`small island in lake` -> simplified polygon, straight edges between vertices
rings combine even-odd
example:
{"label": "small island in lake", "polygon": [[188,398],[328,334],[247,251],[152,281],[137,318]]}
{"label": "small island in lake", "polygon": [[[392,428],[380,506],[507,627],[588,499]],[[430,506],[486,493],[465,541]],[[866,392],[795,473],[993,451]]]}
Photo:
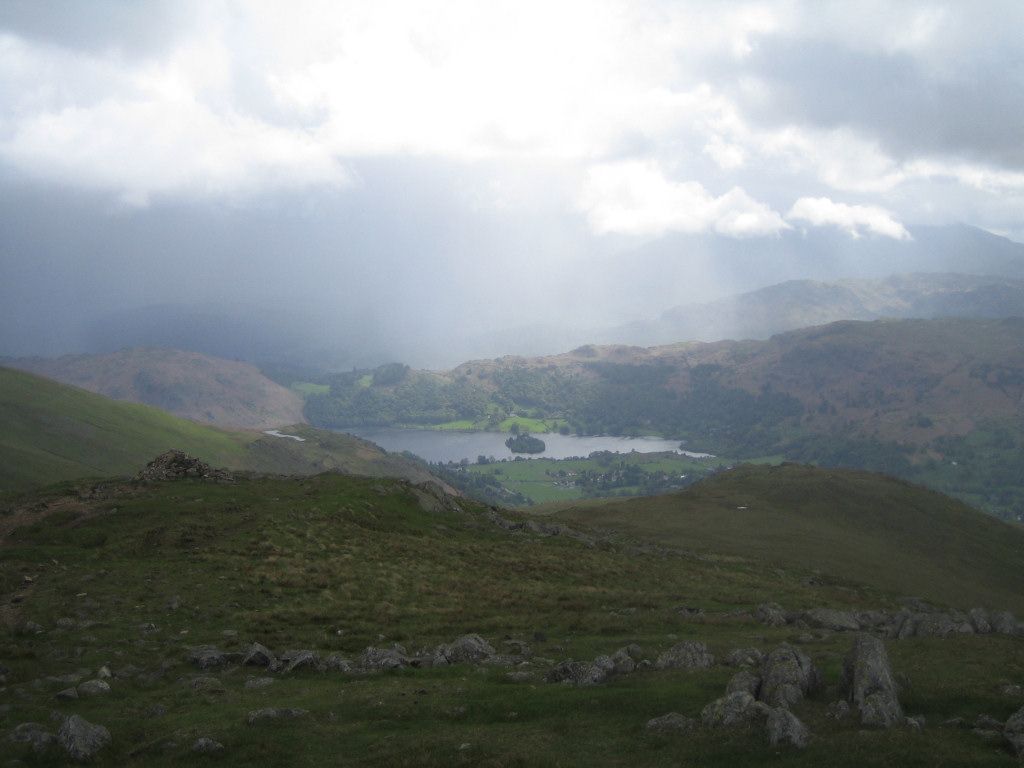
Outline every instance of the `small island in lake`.
{"label": "small island in lake", "polygon": [[514,453],[523,453],[534,454],[543,453],[546,448],[546,444],[541,439],[534,437],[527,433],[514,434],[505,441],[505,445]]}

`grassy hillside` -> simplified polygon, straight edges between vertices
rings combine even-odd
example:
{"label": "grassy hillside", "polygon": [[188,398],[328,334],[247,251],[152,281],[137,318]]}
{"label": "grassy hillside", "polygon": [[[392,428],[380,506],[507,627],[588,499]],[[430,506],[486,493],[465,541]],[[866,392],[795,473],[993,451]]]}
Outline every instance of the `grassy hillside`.
{"label": "grassy hillside", "polygon": [[[949,602],[978,597],[970,591],[984,587],[991,605],[1020,594],[1022,535],[1003,524],[1006,546],[994,546],[986,526],[1001,525],[973,515],[983,549],[963,548],[963,567],[985,576],[964,588],[962,571],[924,562],[924,549],[908,560],[907,581],[881,591],[870,571],[841,579],[808,571],[827,552],[841,562],[853,562],[862,548],[877,549],[879,514],[836,497],[869,478],[845,475],[840,486],[828,473],[787,467],[770,482],[741,472],[719,481],[720,502],[776,509],[773,525],[784,520],[783,507],[822,497],[840,506],[843,541],[793,537],[782,565],[774,550],[729,551],[743,527],[720,515],[708,515],[699,529],[710,550],[699,553],[622,536],[589,540],[509,531],[493,523],[485,507],[430,494],[400,481],[326,475],[304,479],[243,479],[231,485],[184,480],[131,489],[110,485],[87,500],[77,494],[13,507],[4,519],[10,534],[0,541],[0,655],[6,667],[0,724],[7,754],[33,766],[58,764],[60,751],[37,754],[5,739],[22,722],[52,723],[51,713],[78,714],[109,729],[112,739],[94,764],[140,766],[195,764],[192,742],[203,736],[223,744],[220,765],[357,766],[727,766],[1016,765],[1006,750],[962,729],[939,726],[949,717],[973,719],[982,712],[1003,720],[1022,703],[999,686],[1024,678],[1022,638],[991,635],[887,642],[906,711],[927,717],[926,729],[865,730],[854,720],[829,719],[827,706],[838,697],[841,659],[852,643],[850,634],[755,623],[748,611],[768,599],[790,608],[891,609],[924,567]],[[645,721],[674,710],[692,718],[721,693],[735,669],[720,663],[733,647],[771,649],[783,641],[797,643],[821,669],[825,686],[792,708],[816,736],[806,750],[767,746],[762,730],[698,730],[678,737],[646,733]],[[255,640],[277,653],[299,648],[356,659],[366,647],[402,643],[410,653],[476,631],[503,654],[529,647],[514,666],[461,664],[370,674],[301,668],[289,673],[230,663],[202,670],[188,660],[191,650],[205,646],[240,654]],[[544,675],[560,659],[590,659],[634,642],[649,660],[682,639],[704,642],[720,662],[705,670],[642,670],[587,688],[545,683]],[[945,508],[934,495],[905,486],[898,497],[912,512],[888,517],[887,534],[905,542],[933,527],[943,532],[970,512]],[[103,665],[112,671],[109,694],[67,701],[54,696],[76,674],[94,677]],[[307,709],[300,717],[247,725],[247,713],[267,707]],[[649,528],[661,540],[674,534],[664,522]],[[681,605],[705,611],[697,621],[680,611]],[[873,504],[874,491],[853,497]],[[932,541],[934,558],[947,551]]]}
{"label": "grassy hillside", "polygon": [[1004,604],[1024,613],[1024,529],[988,517],[958,501],[909,483],[870,473],[786,464],[779,466],[747,465],[713,476],[675,494],[592,505],[581,503],[555,510],[557,519],[603,527],[700,552],[723,553],[783,566],[796,563],[834,579],[870,585],[882,590],[956,604]]}
{"label": "grassy hillside", "polygon": [[269,380],[252,364],[172,349],[133,348],[107,354],[67,356],[54,359],[28,358],[9,361],[10,366],[28,371],[116,399],[151,405],[192,420],[228,428],[262,429],[303,422],[301,395]]}
{"label": "grassy hillside", "polygon": [[226,431],[173,416],[152,407],[121,402],[20,371],[0,367],[0,495],[24,491],[37,486],[80,477],[135,474],[149,459],[171,448],[181,449],[216,465],[267,472],[306,474],[331,470],[406,477],[420,481],[430,477],[423,469],[399,457],[389,456],[371,444],[353,437],[300,427],[291,432],[306,437],[305,442],[276,438],[257,432]]}

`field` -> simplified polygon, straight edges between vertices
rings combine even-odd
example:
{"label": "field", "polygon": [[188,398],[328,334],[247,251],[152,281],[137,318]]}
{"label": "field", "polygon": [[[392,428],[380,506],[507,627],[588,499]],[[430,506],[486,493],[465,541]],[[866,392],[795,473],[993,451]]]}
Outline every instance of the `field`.
{"label": "field", "polygon": [[[196,737],[214,738],[226,748],[215,760],[222,765],[554,766],[787,765],[1016,765],[1004,747],[939,723],[953,716],[1005,718],[1022,704],[999,687],[1024,680],[1021,637],[983,636],[888,642],[907,712],[926,716],[926,730],[871,730],[825,717],[828,703],[838,697],[840,662],[851,643],[849,634],[760,625],[745,612],[767,599],[791,608],[896,608],[902,595],[934,593],[939,605],[1021,607],[1024,533],[939,496],[901,484],[892,499],[909,510],[879,530],[873,505],[895,493],[892,480],[785,467],[724,473],[688,491],[659,499],[645,526],[657,545],[638,536],[644,500],[620,516],[612,503],[574,509],[574,519],[597,518],[618,534],[578,527],[590,539],[509,532],[491,522],[486,508],[398,482],[326,475],[303,479],[244,479],[230,485],[183,480],[134,489],[113,483],[85,498],[79,489],[55,490],[0,517],[7,532],[0,548],[0,592],[4,596],[0,655],[8,669],[0,727],[31,721],[47,724],[53,709],[108,726],[113,742],[96,758],[96,765],[181,765],[201,759],[189,750]],[[822,670],[825,687],[793,708],[816,736],[806,750],[767,746],[761,732],[700,729],[683,737],[646,734],[645,721],[673,710],[692,717],[721,693],[734,670],[719,664],[704,671],[640,671],[588,689],[542,682],[544,674],[557,659],[586,659],[637,642],[648,659],[683,639],[702,640],[719,659],[732,648],[798,642]],[[526,643],[534,655],[516,667],[460,665],[357,675],[307,670],[272,674],[266,688],[245,685],[268,672],[234,663],[202,672],[188,661],[189,649],[205,644],[234,653],[255,640],[279,652],[292,648],[356,658],[365,647],[403,643],[410,652],[474,631],[500,649],[506,639]],[[106,665],[113,671],[108,695],[65,702],[53,697],[65,684],[50,678]],[[827,514],[823,526],[842,538],[847,555],[837,557],[837,543],[799,535],[820,508],[805,497],[820,492],[843,512],[863,508],[863,517]],[[247,713],[265,707],[299,707],[309,712],[297,719],[247,726]],[[745,503],[750,513],[739,527],[732,516],[708,512],[713,498]],[[9,744],[8,755],[30,764],[55,764],[57,757]],[[668,510],[705,515],[684,542]],[[948,545],[938,536],[962,525],[977,533]],[[789,540],[785,564],[778,563],[771,544]],[[678,611],[680,605],[705,611],[697,621]],[[777,496],[761,501],[767,475]],[[870,567],[852,575],[859,557]],[[879,576],[876,563],[891,560]]]}

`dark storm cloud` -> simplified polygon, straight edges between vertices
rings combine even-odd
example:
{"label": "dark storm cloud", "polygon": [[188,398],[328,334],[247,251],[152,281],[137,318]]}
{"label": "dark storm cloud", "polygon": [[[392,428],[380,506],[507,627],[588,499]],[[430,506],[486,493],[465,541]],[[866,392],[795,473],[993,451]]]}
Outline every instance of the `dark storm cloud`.
{"label": "dark storm cloud", "polygon": [[[908,159],[929,155],[946,155],[1015,168],[1024,168],[1024,97],[1024,44],[1008,45],[992,41],[992,49],[974,50],[948,64],[951,71],[938,73],[910,53],[866,51],[819,40],[795,38],[775,39],[762,39],[743,69],[761,79],[770,91],[761,108],[752,105],[752,115],[772,124],[803,123],[825,128],[852,127],[866,137],[876,138],[896,159]],[[1017,29],[1024,29],[1024,17],[1016,20]]]}

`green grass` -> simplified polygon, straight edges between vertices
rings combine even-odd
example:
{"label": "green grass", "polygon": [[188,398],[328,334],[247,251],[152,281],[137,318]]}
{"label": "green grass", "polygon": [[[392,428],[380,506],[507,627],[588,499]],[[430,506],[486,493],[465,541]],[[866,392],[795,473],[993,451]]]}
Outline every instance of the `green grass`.
{"label": "green grass", "polygon": [[320,384],[309,382],[293,382],[290,386],[291,389],[304,397],[308,397],[312,395],[325,395],[330,393],[330,386],[325,384]]}
{"label": "green grass", "polygon": [[[524,638],[542,658],[589,658],[635,641],[651,656],[681,639],[703,640],[719,656],[739,646],[771,647],[803,630],[760,626],[729,612],[774,599],[789,607],[890,607],[923,566],[918,558],[906,562],[906,580],[889,593],[825,569],[814,585],[807,580],[819,542],[794,540],[795,557],[780,567],[773,558],[663,550],[639,555],[628,540],[613,539],[591,547],[567,538],[510,534],[486,521],[483,508],[463,501],[464,512],[431,509],[403,482],[325,475],[303,479],[253,479],[225,485],[183,480],[89,502],[72,495],[33,510],[0,546],[0,596],[8,609],[0,629],[0,658],[10,667],[0,728],[28,721],[49,723],[51,710],[79,714],[110,729],[114,741],[95,765],[166,766],[198,763],[188,749],[196,737],[209,736],[225,744],[221,765],[550,766],[798,765],[1016,765],[1015,759],[966,732],[930,727],[925,733],[868,731],[824,718],[851,637],[837,633],[804,645],[825,675],[826,688],[795,708],[817,738],[805,752],[768,748],[759,733],[709,731],[669,740],[644,734],[644,721],[672,710],[696,717],[704,705],[721,694],[732,670],[721,666],[699,672],[642,672],[590,690],[544,684],[538,679],[550,662],[530,664],[535,680],[513,683],[502,668],[451,667],[358,677],[303,672],[280,676],[268,689],[248,690],[244,679],[261,671],[242,668],[203,674],[186,664],[186,645],[209,643],[233,652],[255,639],[274,649],[307,648],[353,656],[366,646],[402,642],[412,650],[476,631],[498,647],[504,637]],[[942,641],[912,640],[889,644],[895,670],[906,677],[904,704],[934,724],[949,716],[1009,715],[1017,705],[998,694],[998,682],[1024,678],[1024,656],[1019,638],[969,637]],[[117,673],[133,664],[138,672],[113,679],[109,697],[58,703],[44,677],[105,664]],[[1003,590],[1019,590],[1021,534],[1010,529],[1007,546],[965,551],[977,572],[1003,575]],[[909,488],[898,500],[921,511],[891,525],[889,535],[920,535],[922,521],[946,531],[949,512],[930,494]],[[776,475],[770,486],[788,502],[834,490],[826,472]],[[253,728],[244,724],[247,711],[267,706],[308,708],[305,719]],[[727,478],[729,494],[759,499],[764,484],[742,473]],[[187,682],[199,674],[217,675],[226,691],[218,695],[195,693]],[[6,755],[34,766],[59,762],[5,741]],[[962,573],[935,568],[935,588],[955,595]],[[686,622],[673,609],[682,604],[705,608],[706,623]],[[54,629],[63,616],[97,622],[86,629]],[[26,620],[45,626],[42,635],[18,632]],[[722,540],[730,540],[733,527],[720,517]],[[161,718],[145,714],[157,703],[168,710]],[[870,539],[852,538],[843,545],[852,551]]]}
{"label": "green grass", "polygon": [[512,416],[501,421],[498,427],[499,431],[506,432],[510,431],[513,425],[517,425],[521,431],[536,433],[544,433],[558,431],[559,427],[565,424],[565,421],[561,419],[541,419],[522,416]]}
{"label": "green grass", "polygon": [[424,470],[400,457],[388,456],[371,444],[354,437],[297,426],[285,430],[306,437],[304,443],[267,436],[259,432],[228,431],[176,417],[152,407],[116,401],[86,391],[12,369],[0,368],[0,499],[51,483],[78,478],[135,474],[154,456],[170,449],[181,449],[215,465],[267,472],[303,474],[334,470],[373,475],[394,475],[422,481],[430,477]]}
{"label": "green grass", "polygon": [[590,506],[584,503],[557,511],[557,516],[570,522],[610,527],[696,550],[724,553],[782,564],[798,562],[841,578],[946,603],[1000,605],[1024,612],[1024,536],[1020,528],[986,516],[953,499],[908,483],[869,473],[791,465],[761,467],[744,465],[671,495]]}

